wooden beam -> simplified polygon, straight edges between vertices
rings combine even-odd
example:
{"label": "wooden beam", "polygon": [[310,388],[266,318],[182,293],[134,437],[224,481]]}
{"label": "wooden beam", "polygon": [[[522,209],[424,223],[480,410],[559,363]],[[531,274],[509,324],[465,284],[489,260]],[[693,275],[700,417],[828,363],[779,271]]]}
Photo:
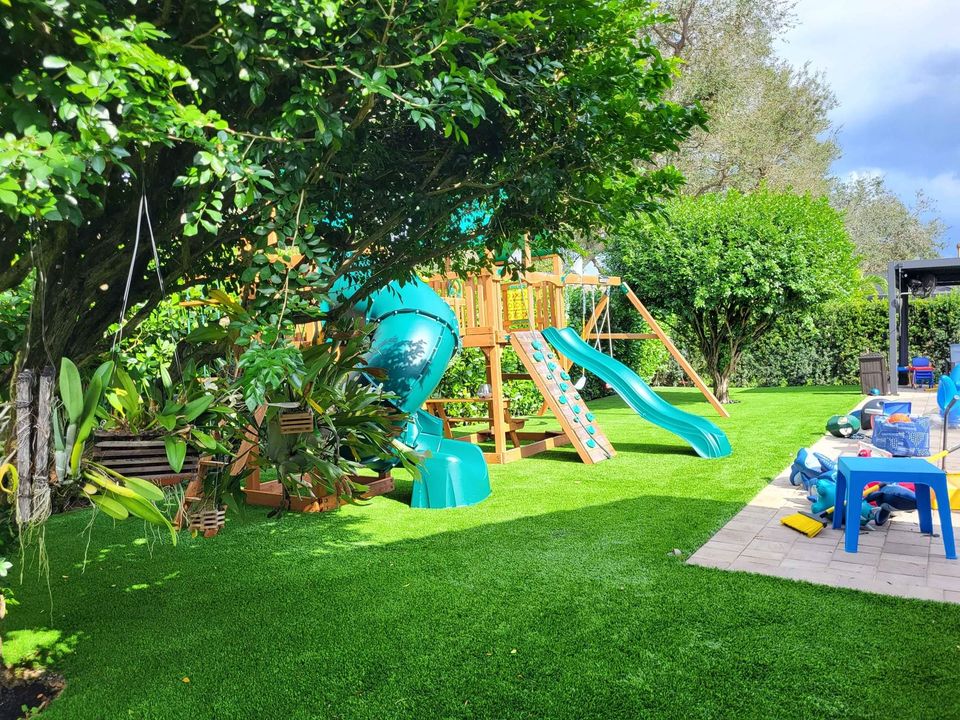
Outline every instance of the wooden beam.
{"label": "wooden beam", "polygon": [[642,340],[659,339],[659,336],[653,333],[593,333],[582,339],[601,340]]}
{"label": "wooden beam", "polygon": [[658,338],[665,346],[687,375],[719,414],[723,417],[730,417],[729,412],[717,399],[713,393],[662,329],[649,311],[625,282],[622,287],[628,299]]}

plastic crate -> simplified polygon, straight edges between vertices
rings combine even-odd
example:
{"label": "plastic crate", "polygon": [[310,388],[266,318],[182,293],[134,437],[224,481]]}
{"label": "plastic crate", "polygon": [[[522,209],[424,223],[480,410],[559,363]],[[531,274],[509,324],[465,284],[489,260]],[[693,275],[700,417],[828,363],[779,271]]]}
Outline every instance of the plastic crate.
{"label": "plastic crate", "polygon": [[875,420],[872,441],[873,445],[889,452],[893,455],[902,457],[917,456],[923,457],[930,455],[930,417],[919,417],[907,422],[891,423],[881,419]]}

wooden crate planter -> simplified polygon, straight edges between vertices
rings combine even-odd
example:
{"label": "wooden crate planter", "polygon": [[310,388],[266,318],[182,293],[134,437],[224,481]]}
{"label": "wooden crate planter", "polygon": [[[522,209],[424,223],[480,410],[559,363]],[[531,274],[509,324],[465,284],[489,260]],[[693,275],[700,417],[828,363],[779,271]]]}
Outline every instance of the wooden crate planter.
{"label": "wooden crate planter", "polygon": [[[319,482],[308,483],[303,481],[301,494],[291,493],[289,497],[289,509],[295,512],[324,512],[336,509],[345,502],[330,492],[325,485]],[[246,501],[251,504],[272,507],[279,507],[283,501],[283,487],[279,481],[261,482],[256,478],[250,477],[244,490]],[[362,499],[368,499],[393,491],[395,484],[391,475],[387,473],[377,477],[354,476],[357,482],[367,486],[368,490],[358,496]]]}
{"label": "wooden crate planter", "polygon": [[163,437],[159,435],[134,435],[110,432],[96,431],[94,435],[93,457],[95,461],[125,476],[142,478],[163,486],[178,484],[195,477],[197,473],[199,457],[196,451],[189,447],[184,464],[180,472],[175,472],[168,463]]}
{"label": "wooden crate planter", "polygon": [[279,414],[279,422],[281,434],[286,435],[293,435],[305,433],[312,433],[314,429],[314,415],[312,411],[309,410],[305,411],[284,411]]}

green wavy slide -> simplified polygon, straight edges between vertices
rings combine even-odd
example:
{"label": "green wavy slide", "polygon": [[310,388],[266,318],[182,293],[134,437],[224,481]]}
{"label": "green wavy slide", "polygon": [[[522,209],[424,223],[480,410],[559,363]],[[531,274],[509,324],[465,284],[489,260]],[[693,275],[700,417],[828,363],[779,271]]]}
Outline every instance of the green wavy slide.
{"label": "green wavy slide", "polygon": [[642,418],[675,434],[687,442],[701,457],[710,459],[726,457],[733,451],[724,432],[706,418],[680,410],[664,400],[627,366],[596,349],[581,339],[573,329],[569,328],[548,328],[543,331],[544,337],[557,351],[578,365],[592,372],[611,386],[618,395]]}

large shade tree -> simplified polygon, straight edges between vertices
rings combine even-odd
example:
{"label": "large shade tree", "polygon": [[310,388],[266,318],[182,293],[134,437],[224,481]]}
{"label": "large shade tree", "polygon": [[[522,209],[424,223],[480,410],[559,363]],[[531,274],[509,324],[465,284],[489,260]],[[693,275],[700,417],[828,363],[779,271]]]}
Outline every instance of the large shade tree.
{"label": "large shade tree", "polygon": [[858,277],[852,243],[847,237],[840,214],[831,207],[826,198],[781,194],[763,188],[748,195],[731,189],[727,193],[678,198],[668,203],[664,217],[641,216],[623,228],[615,238],[608,260],[649,306],[676,317],[684,332],[694,338],[712,382],[715,395],[723,402],[730,402],[729,381],[744,350],[762,338],[780,318],[810,310],[821,302],[856,289]]}
{"label": "large shade tree", "polygon": [[[24,363],[38,367],[67,353],[82,359],[97,351],[122,302],[142,194],[151,210],[161,273],[168,289],[225,277],[260,278],[266,299],[291,286],[290,272],[243,271],[270,236],[320,263],[327,271],[303,284],[315,286],[347,271],[365,271],[368,290],[388,280],[408,276],[415,265],[451,255],[463,264],[476,261],[478,244],[493,247],[529,232],[562,241],[574,232],[653,205],[682,182],[674,168],[649,169],[654,156],[674,149],[704,117],[699,109],[663,100],[678,68],[642,34],[659,20],[647,1],[538,0],[521,5],[500,0],[315,1],[289,0],[128,2],[123,0],[77,3],[19,0],[4,8],[0,68],[0,291],[33,276],[35,293]],[[141,238],[128,301],[145,315],[160,298],[150,244]],[[484,222],[453,221],[471,212]]]}
{"label": "large shade tree", "polygon": [[846,227],[860,257],[860,265],[863,272],[885,277],[888,263],[895,260],[939,257],[943,246],[942,239],[947,227],[936,214],[936,207],[930,198],[921,191],[917,192],[913,205],[909,206],[887,187],[882,176],[863,175],[836,183],[831,194],[831,203],[843,213]]}
{"label": "large shade tree", "polygon": [[698,194],[734,188],[747,192],[764,183],[770,188],[820,194],[827,191],[830,163],[839,155],[828,114],[837,101],[822,77],[803,67],[794,67],[777,56],[777,43],[796,20],[793,0],[664,0],[662,7],[672,18],[654,27],[657,42],[667,56],[684,60],[684,74],[668,95],[679,102],[700,101],[710,114],[709,130],[696,131],[678,152],[668,156],[688,178],[687,193]]}

